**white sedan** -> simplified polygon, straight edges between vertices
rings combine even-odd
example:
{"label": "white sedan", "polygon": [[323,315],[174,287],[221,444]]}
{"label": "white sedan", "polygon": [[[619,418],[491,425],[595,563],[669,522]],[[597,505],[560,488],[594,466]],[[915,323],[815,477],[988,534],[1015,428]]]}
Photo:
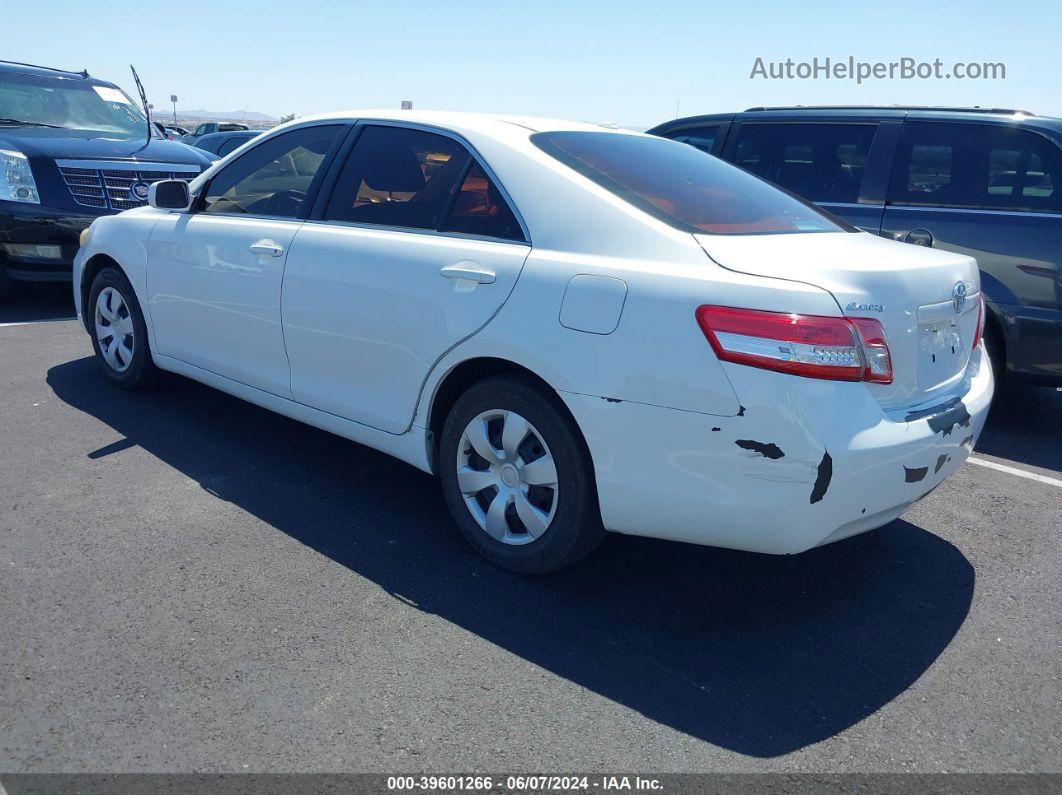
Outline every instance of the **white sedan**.
{"label": "white sedan", "polygon": [[528,573],[555,570],[591,552],[606,530],[769,553],[796,553],[882,526],[897,517],[963,464],[982,428],[994,388],[980,340],[983,312],[977,267],[971,257],[892,242],[858,231],[731,165],[681,143],[582,123],[473,114],[353,112],[306,119],[274,129],[224,158],[191,184],[166,180],[150,187],[150,206],[95,220],[74,263],[74,297],[105,376],[119,387],[140,387],[160,369],[177,373],[379,450],[437,475],[456,525],[478,552],[503,567]]}

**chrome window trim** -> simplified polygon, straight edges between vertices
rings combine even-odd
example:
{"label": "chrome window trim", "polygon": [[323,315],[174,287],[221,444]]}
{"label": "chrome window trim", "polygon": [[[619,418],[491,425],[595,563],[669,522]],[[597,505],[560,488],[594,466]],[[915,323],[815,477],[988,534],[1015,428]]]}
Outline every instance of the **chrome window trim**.
{"label": "chrome window trim", "polygon": [[[450,239],[493,243],[520,246],[526,248],[531,248],[532,244],[525,240],[518,240],[456,232],[443,231],[418,227],[407,227],[360,222],[323,219],[308,219],[303,223],[356,230],[379,231],[416,234]],[[240,215],[241,218],[252,217]]]}
{"label": "chrome window trim", "polygon": [[955,213],[956,212],[988,214],[992,215],[1019,216],[1035,215],[1037,217],[1051,217],[1062,218],[1062,212],[1056,210],[1014,209],[980,208],[956,206],[922,205],[896,202],[890,202],[885,205],[886,209],[897,209]]}

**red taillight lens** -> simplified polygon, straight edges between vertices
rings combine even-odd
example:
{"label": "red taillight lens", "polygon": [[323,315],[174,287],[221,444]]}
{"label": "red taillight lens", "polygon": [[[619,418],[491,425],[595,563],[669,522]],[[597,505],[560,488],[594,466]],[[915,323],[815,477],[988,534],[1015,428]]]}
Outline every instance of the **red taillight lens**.
{"label": "red taillight lens", "polygon": [[721,360],[807,377],[834,380],[892,383],[891,359],[883,328],[878,321],[867,318],[824,317],[701,305],[696,312],[697,321],[706,337]]}
{"label": "red taillight lens", "polygon": [[983,295],[979,299],[977,324],[972,345],[972,349],[976,349],[983,335],[984,325],[985,305]]}

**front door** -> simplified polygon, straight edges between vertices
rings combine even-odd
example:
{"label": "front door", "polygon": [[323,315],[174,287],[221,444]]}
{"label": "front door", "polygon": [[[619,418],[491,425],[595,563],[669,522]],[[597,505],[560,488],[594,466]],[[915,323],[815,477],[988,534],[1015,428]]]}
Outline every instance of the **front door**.
{"label": "front door", "polygon": [[307,127],[269,138],[225,167],[206,186],[192,213],[167,213],[155,227],[149,241],[147,286],[156,352],[257,388],[290,398],[290,379],[280,316],[281,287],[288,250],[299,226],[317,173],[344,126],[335,124]]}
{"label": "front door", "polygon": [[405,432],[412,421],[419,392],[432,366],[446,351],[484,326],[508,298],[530,249],[521,225],[497,183],[460,142],[449,136],[398,126],[364,126],[320,217],[302,225],[291,245],[284,282],[283,317],[294,399],[311,406],[392,433]]}

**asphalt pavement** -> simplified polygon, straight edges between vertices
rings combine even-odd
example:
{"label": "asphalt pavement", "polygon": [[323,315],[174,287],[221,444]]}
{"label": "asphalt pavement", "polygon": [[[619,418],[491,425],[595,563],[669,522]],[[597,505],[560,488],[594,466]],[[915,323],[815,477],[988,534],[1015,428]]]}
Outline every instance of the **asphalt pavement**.
{"label": "asphalt pavement", "polygon": [[[386,456],[174,376],[151,391],[123,392],[104,383],[63,289],[37,286],[0,307],[0,772],[243,771],[503,772],[638,771],[1062,771],[1062,486],[970,463],[899,520],[878,531],[788,559],[615,536],[583,564],[536,580],[504,573],[478,558],[452,529],[434,479]],[[976,454],[984,461],[1062,481],[1062,391],[1014,387],[999,396]]]}

